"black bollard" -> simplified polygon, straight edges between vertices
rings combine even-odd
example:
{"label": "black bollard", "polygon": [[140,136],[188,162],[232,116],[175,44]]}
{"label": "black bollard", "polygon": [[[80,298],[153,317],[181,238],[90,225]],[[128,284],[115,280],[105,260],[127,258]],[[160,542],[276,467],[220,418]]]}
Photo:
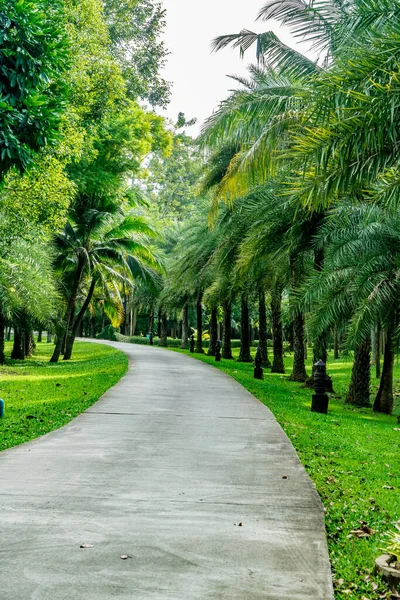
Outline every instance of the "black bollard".
{"label": "black bollard", "polygon": [[190,338],[190,352],[193,353],[194,353],[195,347],[195,341],[193,333]]}
{"label": "black bollard", "polygon": [[317,412],[323,414],[328,414],[328,406],[329,398],[327,394],[325,393],[326,389],[326,367],[325,363],[320,359],[314,366],[314,387],[315,393],[312,397],[312,401],[311,412]]}
{"label": "black bollard", "polygon": [[150,331],[149,338],[149,343],[152,347],[154,344],[153,337],[153,333],[151,332]]}
{"label": "black bollard", "polygon": [[216,342],[215,351],[216,351],[215,356],[215,360],[216,362],[220,362],[221,360],[221,343],[219,340]]}
{"label": "black bollard", "polygon": [[260,347],[258,347],[256,352],[255,361],[254,378],[256,379],[263,380],[264,378],[264,372],[262,366],[263,359],[262,352]]}

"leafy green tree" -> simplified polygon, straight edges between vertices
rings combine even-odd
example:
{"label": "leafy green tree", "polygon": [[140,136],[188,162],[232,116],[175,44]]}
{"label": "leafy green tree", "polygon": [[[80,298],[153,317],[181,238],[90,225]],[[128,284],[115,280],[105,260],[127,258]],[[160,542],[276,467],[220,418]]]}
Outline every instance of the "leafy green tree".
{"label": "leafy green tree", "polygon": [[0,176],[2,180],[9,169],[15,167],[21,171],[27,168],[34,154],[41,148],[57,141],[67,92],[64,81],[64,74],[68,68],[69,50],[64,25],[63,2],[55,0],[0,0],[0,58],[1,72],[0,97]]}
{"label": "leafy green tree", "polygon": [[170,93],[170,84],[161,77],[160,72],[165,64],[168,53],[164,43],[161,39],[165,26],[165,11],[160,3],[149,0],[103,0],[104,12],[109,30],[112,52],[121,67],[129,97],[135,99],[148,100],[151,105],[164,107],[168,104]]}

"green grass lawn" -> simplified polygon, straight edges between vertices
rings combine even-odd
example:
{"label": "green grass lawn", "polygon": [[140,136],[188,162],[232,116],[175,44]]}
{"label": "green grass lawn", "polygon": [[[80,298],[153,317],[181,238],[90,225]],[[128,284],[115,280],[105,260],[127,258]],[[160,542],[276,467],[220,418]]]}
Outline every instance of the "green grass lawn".
{"label": "green grass lawn", "polygon": [[[371,576],[375,558],[382,553],[380,549],[384,543],[383,532],[393,529],[393,523],[400,521],[400,426],[396,416],[386,416],[375,414],[370,409],[356,409],[344,404],[345,393],[349,382],[352,364],[343,360],[329,361],[328,370],[334,381],[335,396],[330,399],[328,417],[310,412],[312,391],[287,380],[287,376],[272,374],[266,369],[264,381],[253,380],[253,365],[224,360],[218,365],[213,358],[195,354],[194,357],[213,365],[234,378],[269,407],[290,438],[308,472],[315,483],[326,510],[326,524],[330,554],[334,575],[336,598],[355,600],[374,600],[391,596],[386,585],[382,584],[381,579]],[[369,537],[359,538],[351,532],[365,525],[373,531]],[[400,366],[396,366],[395,377],[396,395],[400,390]],[[287,374],[291,372],[292,356],[285,359]],[[378,380],[372,378],[373,391],[377,390]],[[397,404],[396,415],[400,411]]]}
{"label": "green grass lawn", "polygon": [[[48,362],[53,350],[53,344],[39,343],[35,355],[25,361],[16,361],[8,360],[7,366],[0,368],[0,396],[5,402],[5,417],[0,420],[0,451],[23,443],[63,426],[98,400],[101,395],[112,386],[126,373],[128,366],[128,359],[122,352],[107,346],[76,342],[72,360],[53,364]],[[7,357],[12,349],[9,342],[6,346]]]}

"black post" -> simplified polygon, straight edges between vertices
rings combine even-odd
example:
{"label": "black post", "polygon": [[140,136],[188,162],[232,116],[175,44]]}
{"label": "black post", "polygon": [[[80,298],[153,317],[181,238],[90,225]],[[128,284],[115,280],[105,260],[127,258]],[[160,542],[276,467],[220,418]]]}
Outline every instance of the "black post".
{"label": "black post", "polygon": [[263,360],[263,353],[260,347],[258,347],[256,352],[255,361],[254,378],[259,380],[263,380],[264,378],[263,370],[262,366]]}
{"label": "black post", "polygon": [[150,346],[153,346],[154,342],[153,341],[153,334],[154,333],[150,332],[149,337],[149,342]]}
{"label": "black post", "polygon": [[328,414],[328,406],[329,398],[327,394],[325,393],[326,389],[326,367],[325,363],[320,359],[314,366],[314,387],[315,393],[312,397],[312,401],[311,412],[317,412],[323,414]]}
{"label": "black post", "polygon": [[195,341],[193,333],[190,337],[190,352],[193,353],[194,353],[195,347]]}
{"label": "black post", "polygon": [[218,339],[215,345],[215,360],[216,362],[220,362],[221,360],[221,343]]}

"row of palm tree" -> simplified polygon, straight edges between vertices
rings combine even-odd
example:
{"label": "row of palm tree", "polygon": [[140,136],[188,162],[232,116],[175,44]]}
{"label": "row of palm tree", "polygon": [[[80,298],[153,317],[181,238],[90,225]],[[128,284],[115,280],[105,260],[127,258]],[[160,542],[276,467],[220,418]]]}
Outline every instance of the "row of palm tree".
{"label": "row of palm tree", "polygon": [[[242,315],[240,360],[251,360],[248,337],[248,297],[257,293],[260,301],[260,329],[264,331],[265,295],[268,291],[274,346],[272,371],[283,372],[281,307],[283,299],[289,302],[292,317],[294,356],[293,380],[313,384],[305,367],[305,336],[311,341],[315,360],[328,360],[328,339],[341,336],[343,349],[354,353],[354,368],[347,401],[360,406],[370,406],[370,364],[371,338],[379,359],[376,331],[384,347],[383,367],[373,409],[390,414],[393,409],[393,362],[400,330],[398,270],[399,210],[399,105],[400,3],[396,0],[351,0],[345,3],[333,1],[269,0],[259,13],[260,20],[274,19],[290,28],[292,35],[312,45],[313,59],[285,45],[271,32],[256,34],[247,30],[215,39],[215,51],[231,45],[243,54],[255,43],[257,63],[249,67],[249,77],[234,78],[238,86],[205,123],[199,140],[208,160],[200,186],[212,200],[208,215],[200,207],[198,216],[187,225],[181,242],[174,247],[163,294],[168,297],[207,305],[212,313],[222,306],[225,321],[223,346],[224,356],[229,359],[230,312],[232,300],[239,299]],[[260,343],[264,354],[267,346],[264,339]],[[329,376],[326,381],[331,390],[333,384]],[[199,309],[197,329],[201,333]]]}

